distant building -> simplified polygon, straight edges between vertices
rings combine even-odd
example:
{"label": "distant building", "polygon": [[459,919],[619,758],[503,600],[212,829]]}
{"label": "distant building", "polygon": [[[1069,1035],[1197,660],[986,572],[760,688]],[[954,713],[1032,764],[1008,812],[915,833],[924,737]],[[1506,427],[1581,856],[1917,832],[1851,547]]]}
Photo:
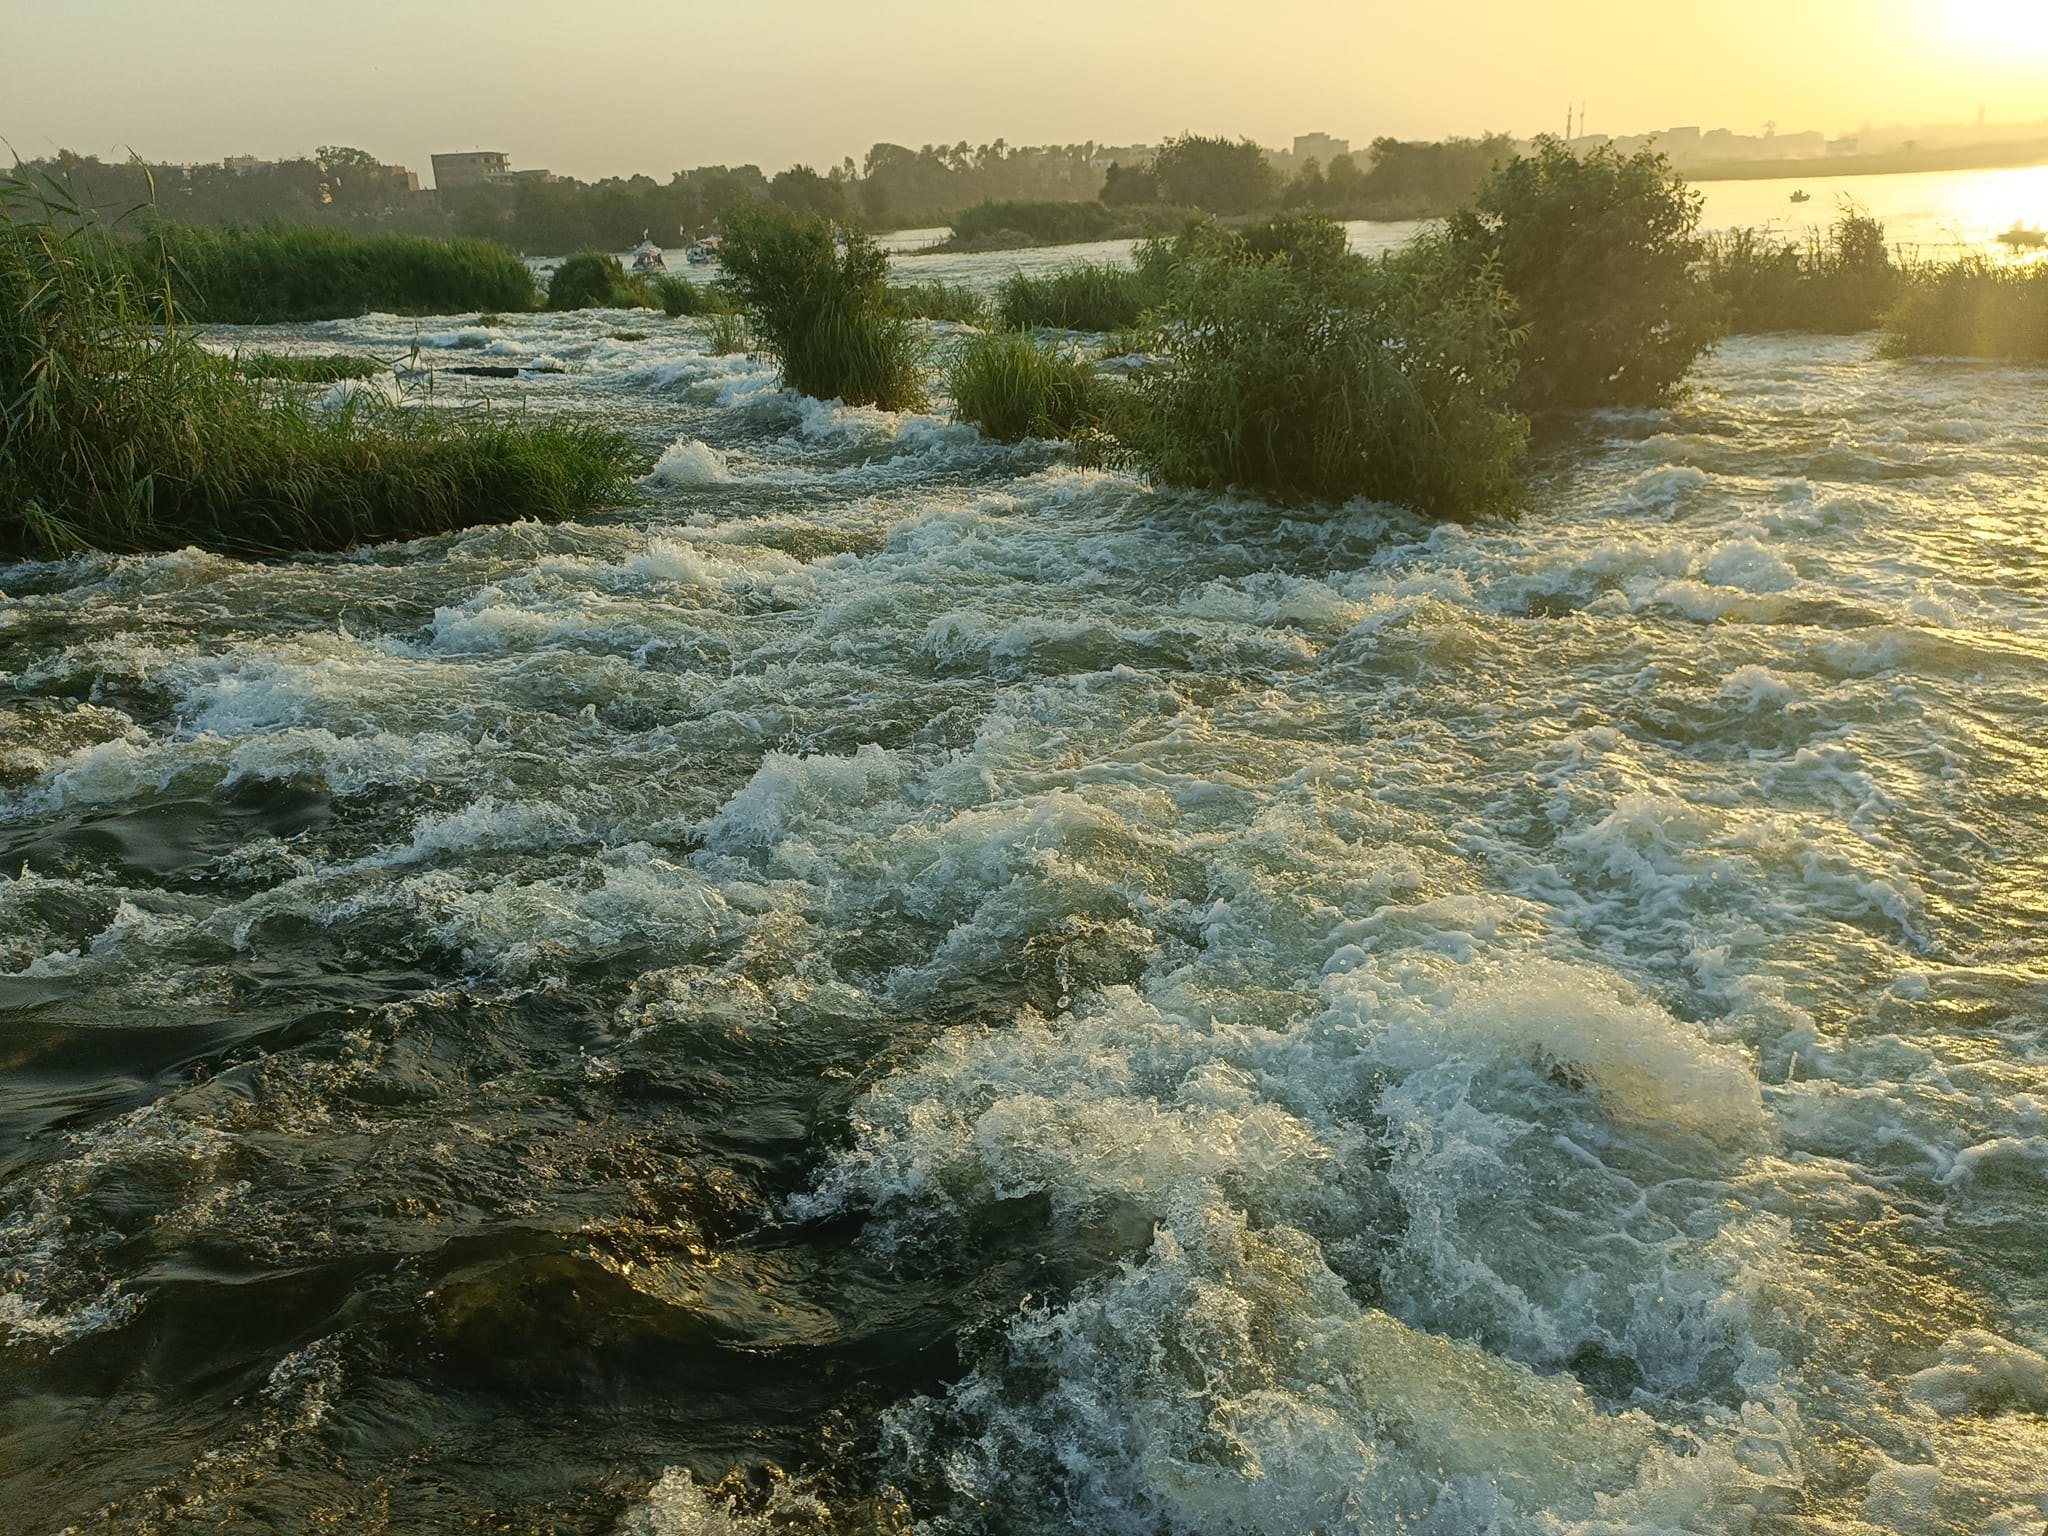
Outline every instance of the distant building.
{"label": "distant building", "polygon": [[441,191],[484,185],[508,178],[510,174],[509,156],[502,152],[488,151],[469,152],[431,155],[431,161],[436,188]]}
{"label": "distant building", "polygon": [[221,166],[239,176],[245,176],[264,167],[269,163],[249,155],[224,157]]}
{"label": "distant building", "polygon": [[1702,129],[1696,125],[1670,127],[1655,137],[1656,145],[1674,161],[1681,161],[1698,158],[1701,149]]}
{"label": "distant building", "polygon": [[1324,133],[1311,133],[1296,136],[1293,141],[1293,157],[1298,164],[1312,158],[1325,166],[1336,157],[1351,154],[1351,145],[1349,139],[1340,139]]}

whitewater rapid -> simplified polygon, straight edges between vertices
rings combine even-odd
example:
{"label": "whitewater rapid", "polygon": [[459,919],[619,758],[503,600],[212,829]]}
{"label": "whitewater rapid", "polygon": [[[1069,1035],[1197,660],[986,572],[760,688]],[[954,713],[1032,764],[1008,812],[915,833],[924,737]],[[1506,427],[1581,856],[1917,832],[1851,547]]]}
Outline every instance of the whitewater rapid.
{"label": "whitewater rapid", "polygon": [[1441,527],[1382,506],[1294,510],[1166,490],[955,424],[792,397],[762,360],[712,354],[699,322],[585,313],[478,326],[382,318],[220,337],[565,370],[435,385],[544,411],[596,412],[640,438],[654,466],[632,505],[565,527],[520,524],[316,561],[252,565],[193,552],[0,568],[0,987],[11,1073],[0,1093],[0,1505],[22,1531],[284,1525],[423,1531],[490,1519],[659,1535],[740,1530],[2038,1533],[2048,1512],[2047,770],[2047,426],[2038,371],[1878,361],[1869,338],[1731,340],[1672,410],[1596,416],[1546,454],[1517,520]]}

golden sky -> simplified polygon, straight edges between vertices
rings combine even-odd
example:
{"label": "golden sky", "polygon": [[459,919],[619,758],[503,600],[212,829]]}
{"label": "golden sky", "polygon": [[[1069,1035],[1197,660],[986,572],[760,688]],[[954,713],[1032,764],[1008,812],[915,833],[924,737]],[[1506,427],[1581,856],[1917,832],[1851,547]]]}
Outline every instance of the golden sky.
{"label": "golden sky", "polygon": [[424,170],[431,150],[487,147],[582,177],[722,162],[831,164],[874,141],[1147,142],[1181,130],[1246,134],[1272,144],[1315,129],[1355,139],[1562,128],[1567,102],[1586,102],[1593,131],[1627,133],[1677,124],[1842,132],[1870,123],[2048,119],[2048,0],[1436,0],[1391,4],[1344,0],[837,0],[318,0],[0,0],[0,132],[22,156],[61,147],[172,160],[297,153],[323,142],[351,143]]}

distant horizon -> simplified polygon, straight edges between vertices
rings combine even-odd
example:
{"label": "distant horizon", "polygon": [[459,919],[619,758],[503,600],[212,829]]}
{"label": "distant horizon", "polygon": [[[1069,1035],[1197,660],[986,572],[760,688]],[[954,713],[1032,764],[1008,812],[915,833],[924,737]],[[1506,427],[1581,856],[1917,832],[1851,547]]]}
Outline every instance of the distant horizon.
{"label": "distant horizon", "polygon": [[[588,183],[644,175],[659,181],[676,172],[704,165],[754,166],[769,174],[800,164],[826,174],[850,158],[857,166],[873,144],[892,143],[913,150],[1000,142],[1013,149],[1091,144],[1103,148],[1152,148],[1186,130],[1173,130],[1142,138],[1115,141],[1099,137],[1029,140],[1000,137],[988,140],[926,139],[913,143],[879,137],[830,160],[798,160],[779,165],[762,156],[676,162],[657,169],[641,167],[584,174],[550,163],[548,155],[529,156],[501,144],[445,145],[412,158],[387,154],[372,145],[324,135],[314,143],[269,152],[246,145],[209,155],[158,155],[137,144],[95,149],[69,143],[31,149],[11,140],[6,141],[22,161],[46,159],[63,152],[95,157],[103,163],[126,162],[132,153],[149,165],[216,166],[247,155],[265,164],[310,159],[322,144],[345,145],[368,152],[382,163],[417,173],[424,187],[432,184],[432,156],[485,152],[506,153],[515,169],[540,169]],[[1874,137],[1879,143],[1902,133],[1944,131],[2016,140],[2035,129],[2048,139],[2048,115],[2032,120],[1937,121],[1873,120],[1832,130],[1809,127],[1776,128],[1776,137],[1786,139],[1818,134],[1831,140],[1847,136]],[[1616,132],[1577,124],[1573,139],[1638,140],[1696,128],[1703,134],[1727,131],[1742,137],[1755,137],[1750,131],[1715,123],[1674,122]],[[1353,155],[1367,155],[1375,138],[1404,136],[1374,132],[1361,137],[1309,126],[1275,141],[1255,140],[1271,152],[1288,152],[1297,137],[1322,136],[1350,143]],[[1524,143],[1546,135],[1563,136],[1560,125],[1524,131],[1495,127],[1433,135],[1432,139],[1477,139],[1499,133]],[[1253,136],[1225,132],[1232,140]]]}
{"label": "distant horizon", "polygon": [[277,160],[340,142],[424,171],[432,153],[488,148],[583,181],[716,163],[828,168],[876,143],[1140,143],[1188,130],[1286,144],[1297,132],[1423,140],[1500,130],[1521,137],[1563,130],[1567,108],[1588,104],[1593,132],[1628,136],[1678,124],[1714,124],[1757,135],[1771,119],[1840,137],[1867,123],[2031,124],[2048,111],[2048,18],[1996,0],[1724,0],[1709,14],[1685,17],[1619,0],[1582,0],[1569,24],[1521,0],[1443,0],[1426,12],[1360,1],[1269,0],[1254,19],[1218,0],[1042,0],[1028,20],[1007,8],[888,0],[855,16],[817,0],[788,0],[771,13],[616,0],[587,45],[544,0],[438,0],[432,7],[359,0],[339,26],[330,8],[283,0],[211,0],[203,8],[130,0],[0,0],[14,70],[0,108],[0,133],[24,159],[60,150],[198,164],[244,153]]}

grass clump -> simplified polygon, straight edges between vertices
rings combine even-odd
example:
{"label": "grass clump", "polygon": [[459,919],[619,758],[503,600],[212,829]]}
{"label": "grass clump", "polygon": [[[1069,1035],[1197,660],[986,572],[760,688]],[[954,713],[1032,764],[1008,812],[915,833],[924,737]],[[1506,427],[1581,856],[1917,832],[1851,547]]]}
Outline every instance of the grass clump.
{"label": "grass clump", "polygon": [[1708,281],[1723,301],[1730,330],[1737,333],[1789,331],[1847,334],[1873,329],[1897,296],[1901,271],[1893,265],[1882,223],[1853,208],[1845,208],[1824,236],[1813,236],[1803,247],[1750,229],[1733,229],[1705,241],[1705,269]]}
{"label": "grass clump", "polygon": [[667,274],[653,279],[651,289],[655,304],[670,318],[693,316],[709,312],[715,302],[709,286],[696,283],[681,275]]}
{"label": "grass clump", "polygon": [[1495,271],[1515,301],[1518,322],[1526,329],[1516,387],[1519,402],[1532,409],[1654,405],[1670,397],[1701,352],[1720,334],[1720,305],[1703,274],[1704,247],[1697,234],[1701,197],[1680,181],[1664,157],[1646,150],[1626,156],[1605,145],[1581,157],[1555,138],[1543,138],[1532,155],[1514,157],[1493,170],[1470,205],[1449,220],[1450,249],[1474,277]]}
{"label": "grass clump", "polygon": [[1014,330],[973,337],[956,353],[948,370],[948,386],[955,399],[956,419],[974,423],[986,437],[1012,443],[1027,437],[1073,437],[1098,420],[1101,385],[1092,366],[1071,353],[1042,343]]}
{"label": "grass clump", "polygon": [[545,306],[552,311],[570,311],[591,308],[653,308],[657,300],[645,279],[629,275],[615,256],[587,250],[567,258],[549,277]]}
{"label": "grass clump", "polygon": [[257,352],[236,354],[232,362],[233,369],[244,378],[315,384],[367,378],[387,371],[389,365],[376,358],[347,354],[288,354]]}
{"label": "grass clump", "polygon": [[810,396],[896,410],[921,408],[925,399],[916,339],[907,319],[891,306],[887,285],[889,257],[861,231],[847,231],[841,239],[830,220],[763,203],[729,214],[721,254],[725,278],[747,310],[755,338],[780,361],[785,385]]}
{"label": "grass clump", "polygon": [[219,323],[248,324],[350,318],[368,313],[449,314],[472,310],[525,311],[534,308],[535,288],[531,274],[517,253],[491,242],[394,235],[355,235],[336,229],[302,225],[215,229],[157,222],[140,238],[115,246],[142,291],[165,294],[188,319]]}
{"label": "grass clump", "polygon": [[1170,285],[1169,305],[1157,315],[1147,349],[1159,359],[1136,375],[1114,430],[1127,457],[1165,481],[1211,488],[1247,487],[1284,499],[1375,498],[1438,515],[1464,515],[1503,504],[1515,493],[1528,423],[1507,404],[1516,373],[1511,301],[1490,271],[1472,272],[1448,238],[1425,239],[1403,253],[1372,260],[1348,252],[1342,228],[1313,213],[1285,215],[1244,236],[1211,226],[1147,253],[1149,269]]}
{"label": "grass clump", "polygon": [[891,306],[899,313],[910,317],[980,326],[988,323],[989,304],[983,295],[964,285],[950,285],[940,281],[890,286],[889,295]]}
{"label": "grass clump", "polygon": [[378,391],[358,389],[329,410],[249,376],[201,346],[162,295],[143,291],[120,251],[101,239],[24,216],[20,186],[0,192],[0,554],[48,558],[84,548],[145,552],[193,545],[242,554],[277,554],[425,535],[480,523],[566,516],[625,493],[636,456],[627,438],[591,427],[521,422],[487,414],[398,407]]}
{"label": "grass clump", "polygon": [[997,314],[1002,325],[1013,330],[1046,327],[1092,332],[1112,332],[1132,328],[1155,298],[1143,273],[1109,264],[1073,263],[1041,277],[1015,272],[1002,284],[997,296]]}
{"label": "grass clump", "polygon": [[1901,283],[1899,297],[1884,318],[1883,351],[1892,357],[1939,356],[2002,360],[2048,362],[2048,263],[2013,264],[1980,257],[1966,257],[1949,263],[1912,270]]}

